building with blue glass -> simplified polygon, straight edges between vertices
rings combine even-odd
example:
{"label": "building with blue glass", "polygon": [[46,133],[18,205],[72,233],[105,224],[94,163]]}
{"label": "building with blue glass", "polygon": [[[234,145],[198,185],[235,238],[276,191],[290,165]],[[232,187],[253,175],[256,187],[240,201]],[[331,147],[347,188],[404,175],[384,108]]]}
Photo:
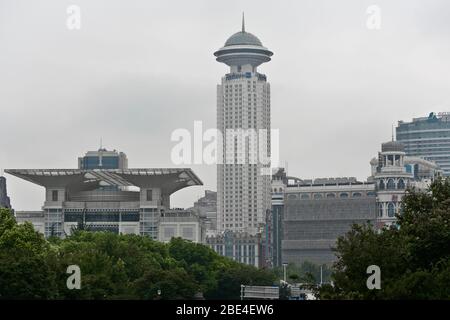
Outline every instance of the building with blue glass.
{"label": "building with blue glass", "polygon": [[82,157],[78,158],[78,168],[86,170],[101,169],[126,169],[128,166],[128,161],[126,155],[122,152],[118,152],[115,150],[109,151],[101,147],[98,151],[89,151]]}
{"label": "building with blue glass", "polygon": [[450,176],[450,113],[438,113],[440,114],[431,113],[428,117],[414,118],[412,122],[407,122],[399,121],[396,130],[396,140],[403,143],[405,147],[405,152],[407,156],[415,156],[435,162],[443,171],[444,176]]}

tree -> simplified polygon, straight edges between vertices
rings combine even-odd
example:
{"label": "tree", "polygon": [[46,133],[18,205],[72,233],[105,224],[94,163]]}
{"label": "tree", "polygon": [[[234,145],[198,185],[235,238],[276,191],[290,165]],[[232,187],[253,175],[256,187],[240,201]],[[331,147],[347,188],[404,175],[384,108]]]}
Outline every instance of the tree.
{"label": "tree", "polygon": [[[320,291],[320,298],[325,299],[450,299],[450,180],[438,179],[432,183],[427,192],[421,192],[414,190],[408,190],[406,195],[403,199],[402,212],[398,217],[398,227],[385,228],[381,232],[377,232],[371,225],[354,225],[346,235],[338,239],[336,250],[338,259],[334,266],[334,286],[323,286]],[[381,290],[368,290],[366,283],[368,276],[366,270],[369,265],[376,265],[380,267],[381,273]]]}
{"label": "tree", "polygon": [[57,297],[57,289],[53,261],[52,257],[54,253],[51,248],[42,235],[35,231],[30,223],[26,223],[21,225],[17,224],[10,210],[6,209],[0,209],[0,298],[5,299],[48,299]]}

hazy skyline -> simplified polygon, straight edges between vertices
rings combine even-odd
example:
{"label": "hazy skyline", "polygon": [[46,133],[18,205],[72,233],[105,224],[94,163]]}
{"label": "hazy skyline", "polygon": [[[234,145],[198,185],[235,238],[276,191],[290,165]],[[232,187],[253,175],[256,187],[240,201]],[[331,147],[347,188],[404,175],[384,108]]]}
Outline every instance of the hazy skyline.
{"label": "hazy skyline", "polygon": [[[376,155],[382,143],[391,139],[391,127],[399,120],[410,121],[413,117],[426,116],[429,112],[450,111],[450,3],[444,0],[424,1],[282,1],[125,1],[40,1],[0,0],[0,168],[77,168],[77,158],[89,150],[97,150],[102,137],[104,147],[126,152],[130,167],[172,167],[170,152],[175,143],[170,141],[171,132],[180,127],[193,131],[194,120],[202,120],[204,129],[216,126],[216,86],[228,68],[216,61],[213,52],[222,46],[228,37],[240,30],[242,11],[246,13],[246,30],[256,35],[274,54],[272,61],[258,70],[267,75],[271,86],[272,128],[280,130],[280,159],[288,163],[288,174],[302,178],[354,176],[363,181],[370,175],[370,159]],[[6,174],[12,205],[16,210],[39,210],[44,200],[44,188]],[[192,165],[191,167],[204,183],[204,187],[189,187],[172,195],[172,206],[189,207],[207,189],[216,190],[216,166]],[[371,4],[381,7],[381,30],[370,30],[366,27],[367,9]],[[81,10],[81,30],[71,30],[66,27],[68,5],[78,5]]]}

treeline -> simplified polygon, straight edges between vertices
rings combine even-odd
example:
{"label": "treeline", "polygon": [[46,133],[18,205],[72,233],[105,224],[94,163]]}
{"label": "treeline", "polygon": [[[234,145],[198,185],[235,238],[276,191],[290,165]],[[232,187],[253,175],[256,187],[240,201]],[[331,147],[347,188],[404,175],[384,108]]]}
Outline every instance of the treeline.
{"label": "treeline", "polygon": [[[207,299],[240,299],[240,284],[255,285],[273,285],[276,280],[273,272],[238,263],[217,254],[208,247],[179,239],[174,239],[168,244],[161,243],[142,236],[132,235],[122,235],[106,232],[77,231],[65,239],[45,239],[42,234],[35,231],[30,223],[18,224],[8,209],[0,209],[0,299],[190,299],[202,295]],[[81,271],[81,289],[68,289],[66,283],[69,276],[66,272],[69,265],[78,265]]]}

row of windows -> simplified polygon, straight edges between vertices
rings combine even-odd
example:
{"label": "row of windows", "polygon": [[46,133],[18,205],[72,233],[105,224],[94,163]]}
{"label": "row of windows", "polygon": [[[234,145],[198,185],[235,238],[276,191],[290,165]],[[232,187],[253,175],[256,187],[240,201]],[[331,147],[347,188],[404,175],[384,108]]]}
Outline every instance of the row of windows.
{"label": "row of windows", "polygon": [[386,204],[380,203],[379,205],[378,212],[378,216],[381,217],[386,216],[392,218],[396,215],[399,208],[400,208],[399,205],[392,202],[390,202]]}
{"label": "row of windows", "polygon": [[140,216],[139,213],[130,213],[126,214],[114,213],[101,213],[93,214],[71,213],[65,213],[64,218],[64,222],[83,222],[83,218],[85,222],[117,222],[121,221],[130,222],[136,222],[140,220]]}
{"label": "row of windows", "polygon": [[389,178],[391,179],[384,180],[380,180],[378,184],[379,191],[380,190],[402,190],[406,189],[406,185],[404,179],[399,179]]}
{"label": "row of windows", "polygon": [[[299,195],[293,194],[289,194],[287,198],[292,200],[299,199],[306,200],[309,199],[321,199],[326,198],[331,199],[339,197],[340,198],[350,198],[348,197],[358,198],[363,196],[363,193],[359,192],[348,193],[346,192],[343,192],[339,193],[312,193],[314,194],[307,193],[303,193],[298,196]],[[367,196],[372,197],[376,196],[376,192],[368,192],[364,194]],[[280,191],[281,193],[281,189],[280,187]]]}

